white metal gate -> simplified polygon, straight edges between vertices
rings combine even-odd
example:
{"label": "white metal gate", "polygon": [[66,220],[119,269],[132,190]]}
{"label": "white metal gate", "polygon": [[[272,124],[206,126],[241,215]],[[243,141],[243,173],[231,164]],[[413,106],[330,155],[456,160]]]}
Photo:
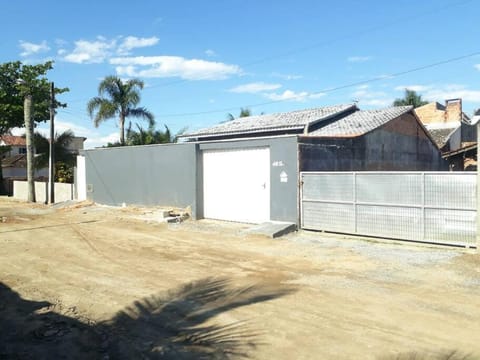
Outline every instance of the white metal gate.
{"label": "white metal gate", "polygon": [[270,155],[269,148],[252,148],[248,149],[222,150],[203,150],[203,188],[204,216],[206,218],[251,223],[260,223],[270,220]]}
{"label": "white metal gate", "polygon": [[476,238],[476,173],[441,172],[301,172],[301,226],[305,229],[318,230],[419,241],[467,246],[475,246]]}

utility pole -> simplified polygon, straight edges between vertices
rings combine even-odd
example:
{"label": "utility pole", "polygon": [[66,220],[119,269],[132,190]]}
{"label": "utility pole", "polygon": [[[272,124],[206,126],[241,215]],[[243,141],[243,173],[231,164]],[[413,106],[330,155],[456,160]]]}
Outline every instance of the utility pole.
{"label": "utility pole", "polygon": [[31,94],[26,94],[24,98],[24,120],[26,129],[27,167],[27,173],[28,193],[27,198],[28,202],[36,202],[35,192],[34,173],[34,156],[33,133],[33,113],[33,102]]}
{"label": "utility pole", "polygon": [[55,83],[51,82],[50,93],[50,130],[49,153],[49,203],[54,205],[55,199],[55,159],[54,148],[55,136],[54,127],[55,105],[55,101],[54,84]]}

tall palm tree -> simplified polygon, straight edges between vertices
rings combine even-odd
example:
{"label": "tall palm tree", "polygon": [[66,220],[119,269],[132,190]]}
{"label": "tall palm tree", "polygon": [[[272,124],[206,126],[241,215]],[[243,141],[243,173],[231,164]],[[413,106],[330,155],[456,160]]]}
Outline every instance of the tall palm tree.
{"label": "tall palm tree", "polygon": [[411,105],[415,108],[428,104],[428,101],[423,100],[421,95],[416,93],[414,90],[405,89],[405,93],[403,98],[398,98],[394,101],[393,105],[396,106],[400,106]]}
{"label": "tall palm tree", "polygon": [[93,117],[95,128],[102,122],[118,116],[118,123],[120,130],[120,144],[125,146],[125,119],[128,117],[135,117],[144,119],[148,121],[150,126],[154,124],[154,115],[143,107],[136,107],[140,101],[140,91],[144,86],[144,82],[138,79],[131,79],[124,82],[117,76],[108,76],[100,82],[98,89],[98,96],[91,99],[87,105],[87,111],[92,119]]}

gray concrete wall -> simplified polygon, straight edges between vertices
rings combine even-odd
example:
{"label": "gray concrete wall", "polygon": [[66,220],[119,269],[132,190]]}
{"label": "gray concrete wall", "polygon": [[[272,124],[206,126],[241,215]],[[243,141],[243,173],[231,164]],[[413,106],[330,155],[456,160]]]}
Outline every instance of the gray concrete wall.
{"label": "gray concrete wall", "polygon": [[130,204],[155,205],[178,207],[191,207],[193,218],[197,217],[196,191],[197,165],[196,144],[172,144],[107,148],[81,151],[85,155],[86,169],[87,197],[93,201],[103,204],[112,205]]}
{"label": "gray concrete wall", "polygon": [[386,125],[362,136],[349,138],[323,138],[301,137],[299,141],[300,155],[300,171],[439,171],[448,170],[448,165],[441,157],[441,153],[411,115],[407,114],[392,121]]}
{"label": "gray concrete wall", "polygon": [[[269,147],[270,151],[270,186],[271,192],[270,196],[271,202],[270,214],[273,221],[284,221],[298,223],[298,179],[297,136],[283,137],[271,138],[234,140],[203,143],[199,144],[199,151],[197,162],[201,167],[201,154],[203,150],[237,149],[253,147]],[[197,183],[198,189],[198,204],[203,204],[202,197],[203,181],[203,177],[200,170],[198,173]],[[288,176],[288,182],[280,182],[280,173],[285,172]],[[199,214],[201,210],[201,206],[199,206]]]}
{"label": "gray concrete wall", "polygon": [[[62,183],[55,183],[55,203],[76,199],[75,198],[74,184]],[[13,181],[13,197],[17,199],[23,200],[27,200],[28,196],[28,186],[27,181]],[[36,201],[40,203],[48,203],[48,182],[39,182],[35,181],[35,191]]]}

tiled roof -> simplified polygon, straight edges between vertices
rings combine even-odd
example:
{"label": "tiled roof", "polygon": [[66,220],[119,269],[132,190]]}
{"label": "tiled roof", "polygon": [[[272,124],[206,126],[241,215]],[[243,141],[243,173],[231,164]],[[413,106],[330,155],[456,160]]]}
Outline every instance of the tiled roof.
{"label": "tiled roof", "polygon": [[357,109],[355,104],[343,104],[342,105],[330,106],[319,108],[280,113],[245,117],[230,121],[211,127],[182,135],[183,138],[203,138],[211,136],[221,136],[236,135],[251,134],[267,132],[278,132],[288,130],[292,130],[303,131],[306,126],[325,120],[349,110]]}
{"label": "tiled roof", "polygon": [[359,136],[369,132],[404,114],[412,109],[412,106],[400,106],[398,107],[393,107],[377,110],[371,110],[357,111],[340,119],[318,129],[313,131],[308,134],[310,136],[341,137],[348,137]]}
{"label": "tiled roof", "polygon": [[0,136],[0,142],[4,142],[6,144],[4,145],[19,146],[26,146],[26,141],[24,137],[18,136],[6,135],[2,135],[4,136]]}
{"label": "tiled roof", "polygon": [[26,167],[26,157],[25,153],[20,155],[16,155],[2,159],[1,162],[2,167]]}
{"label": "tiled roof", "polygon": [[444,147],[453,133],[458,127],[450,127],[446,128],[440,128],[436,129],[428,128],[427,129],[431,136],[433,140],[437,145],[440,149]]}

